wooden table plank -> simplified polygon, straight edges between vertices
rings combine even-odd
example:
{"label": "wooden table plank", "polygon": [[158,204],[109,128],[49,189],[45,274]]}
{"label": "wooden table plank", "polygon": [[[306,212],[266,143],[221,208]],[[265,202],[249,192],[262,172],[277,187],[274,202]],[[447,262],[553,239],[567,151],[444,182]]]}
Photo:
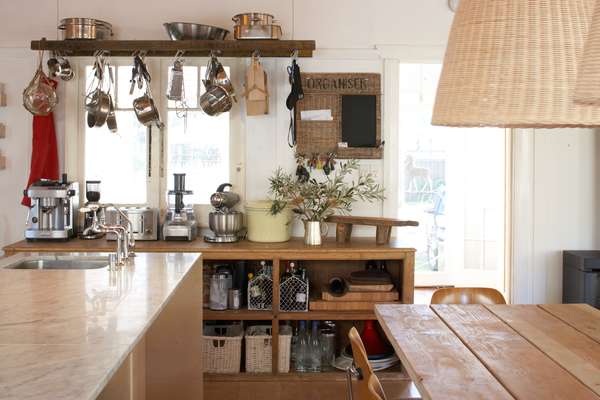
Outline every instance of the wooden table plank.
{"label": "wooden table plank", "polygon": [[493,314],[482,305],[431,305],[436,313],[491,372],[516,399],[600,399],[588,388]]}
{"label": "wooden table plank", "polygon": [[501,385],[427,305],[395,305],[383,304],[375,307],[377,317],[401,361],[424,399],[513,399]]}
{"label": "wooden table plank", "polygon": [[542,309],[534,305],[491,305],[485,307],[506,323],[535,346],[573,375],[598,395],[600,395],[600,344]]}
{"label": "wooden table plank", "polygon": [[585,334],[600,344],[600,310],[586,304],[545,304],[539,306],[542,308],[576,329]]}

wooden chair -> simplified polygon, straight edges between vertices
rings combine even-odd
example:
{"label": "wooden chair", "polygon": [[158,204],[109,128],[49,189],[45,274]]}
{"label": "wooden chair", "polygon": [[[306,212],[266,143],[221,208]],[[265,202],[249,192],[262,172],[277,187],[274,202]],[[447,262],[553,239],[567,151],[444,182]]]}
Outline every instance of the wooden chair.
{"label": "wooden chair", "polygon": [[497,289],[490,288],[466,287],[464,288],[444,288],[436,290],[433,294],[431,300],[431,304],[485,304],[489,305],[496,304],[507,304],[503,296]]}
{"label": "wooden chair", "polygon": [[357,391],[359,400],[387,400],[380,382],[374,373],[371,366],[368,361],[368,357],[361,338],[356,328],[352,327],[348,334],[353,353],[354,363],[354,369],[348,371],[348,395],[349,399],[353,399],[352,392],[352,388],[351,379],[352,375],[357,376]]}

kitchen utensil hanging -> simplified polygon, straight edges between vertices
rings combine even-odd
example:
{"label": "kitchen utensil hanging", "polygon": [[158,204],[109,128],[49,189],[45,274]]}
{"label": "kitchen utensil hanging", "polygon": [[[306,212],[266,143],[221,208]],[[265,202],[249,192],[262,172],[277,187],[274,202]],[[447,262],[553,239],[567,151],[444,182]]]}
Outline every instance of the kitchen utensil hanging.
{"label": "kitchen utensil hanging", "polygon": [[185,85],[183,68],[185,61],[183,58],[184,51],[178,50],[170,70],[166,94],[167,99],[175,102],[175,113],[178,118],[183,118],[184,122],[184,132],[187,132],[187,114],[188,108],[185,96]]}
{"label": "kitchen utensil hanging", "polygon": [[296,132],[295,109],[297,102],[305,96],[302,88],[300,68],[297,63],[298,50],[294,50],[291,57],[291,65],[287,67],[288,77],[291,88],[291,90],[286,100],[286,106],[290,112],[290,121],[288,133],[288,145],[293,148],[296,144]]}
{"label": "kitchen utensil hanging", "polygon": [[23,105],[29,112],[35,115],[45,116],[52,112],[58,102],[57,94],[48,77],[44,72],[42,67],[43,55],[43,51],[39,51],[39,63],[33,78],[23,92]]}
{"label": "kitchen utensil hanging", "polygon": [[151,90],[151,77],[145,64],[143,53],[137,53],[134,57],[134,65],[132,73],[130,92],[132,94],[136,84],[139,89],[142,89],[145,85],[145,94],[133,100],[133,105],[134,111],[139,122],[145,126],[149,127],[154,124],[161,130],[164,126],[160,118],[159,111],[154,102]]}
{"label": "kitchen utensil hanging", "polygon": [[250,116],[268,114],[269,102],[269,98],[267,82],[267,75],[260,62],[260,55],[256,50],[252,55],[252,59],[251,64],[246,73],[245,91],[243,95],[246,99],[246,114]]}
{"label": "kitchen utensil hanging", "polygon": [[69,61],[65,58],[59,54],[53,54],[51,58],[47,62],[48,69],[50,77],[58,77],[64,81],[68,81],[72,79],[74,75],[74,73]]}
{"label": "kitchen utensil hanging", "polygon": [[87,122],[89,128],[100,127],[107,123],[109,130],[113,132],[117,130],[113,99],[110,92],[114,90],[114,78],[112,68],[106,57],[109,54],[105,51],[100,50],[95,53],[95,60],[93,68],[93,78],[87,91],[86,98]]}
{"label": "kitchen utensil hanging", "polygon": [[203,82],[206,90],[200,98],[200,106],[207,115],[213,116],[217,116],[232,109],[233,101],[238,101],[236,100],[234,88],[223,67],[214,54],[212,54],[207,68],[205,78]]}

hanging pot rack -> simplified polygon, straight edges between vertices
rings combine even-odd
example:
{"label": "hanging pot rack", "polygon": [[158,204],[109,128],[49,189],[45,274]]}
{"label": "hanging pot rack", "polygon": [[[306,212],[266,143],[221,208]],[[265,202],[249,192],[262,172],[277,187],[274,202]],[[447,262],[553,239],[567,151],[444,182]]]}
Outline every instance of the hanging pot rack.
{"label": "hanging pot rack", "polygon": [[312,40],[183,40],[179,41],[163,40],[47,40],[43,38],[38,41],[31,41],[31,50],[44,50],[58,52],[68,57],[93,56],[96,51],[101,50],[108,51],[112,57],[125,56],[130,56],[137,51],[144,51],[148,57],[171,57],[179,51],[185,52],[186,57],[209,57],[211,52],[216,53],[223,57],[252,57],[253,52],[258,52],[261,57],[290,57],[290,54],[297,53],[297,57],[312,57],[317,44]]}

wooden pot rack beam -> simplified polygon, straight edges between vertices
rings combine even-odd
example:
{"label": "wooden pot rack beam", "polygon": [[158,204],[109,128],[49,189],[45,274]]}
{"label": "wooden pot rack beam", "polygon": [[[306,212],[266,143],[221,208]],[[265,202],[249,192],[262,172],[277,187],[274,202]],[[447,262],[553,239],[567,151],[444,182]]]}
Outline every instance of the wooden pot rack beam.
{"label": "wooden pot rack beam", "polygon": [[97,50],[107,50],[111,56],[130,56],[136,51],[145,51],[147,56],[164,57],[172,57],[179,51],[184,51],[186,57],[207,57],[213,50],[220,57],[251,57],[256,50],[263,57],[290,57],[295,50],[299,57],[312,57],[316,44],[314,40],[183,40],[179,41],[163,40],[49,40],[43,39],[38,41],[31,41],[31,50],[43,50],[59,52],[63,55],[72,57],[83,56],[92,56]]}

